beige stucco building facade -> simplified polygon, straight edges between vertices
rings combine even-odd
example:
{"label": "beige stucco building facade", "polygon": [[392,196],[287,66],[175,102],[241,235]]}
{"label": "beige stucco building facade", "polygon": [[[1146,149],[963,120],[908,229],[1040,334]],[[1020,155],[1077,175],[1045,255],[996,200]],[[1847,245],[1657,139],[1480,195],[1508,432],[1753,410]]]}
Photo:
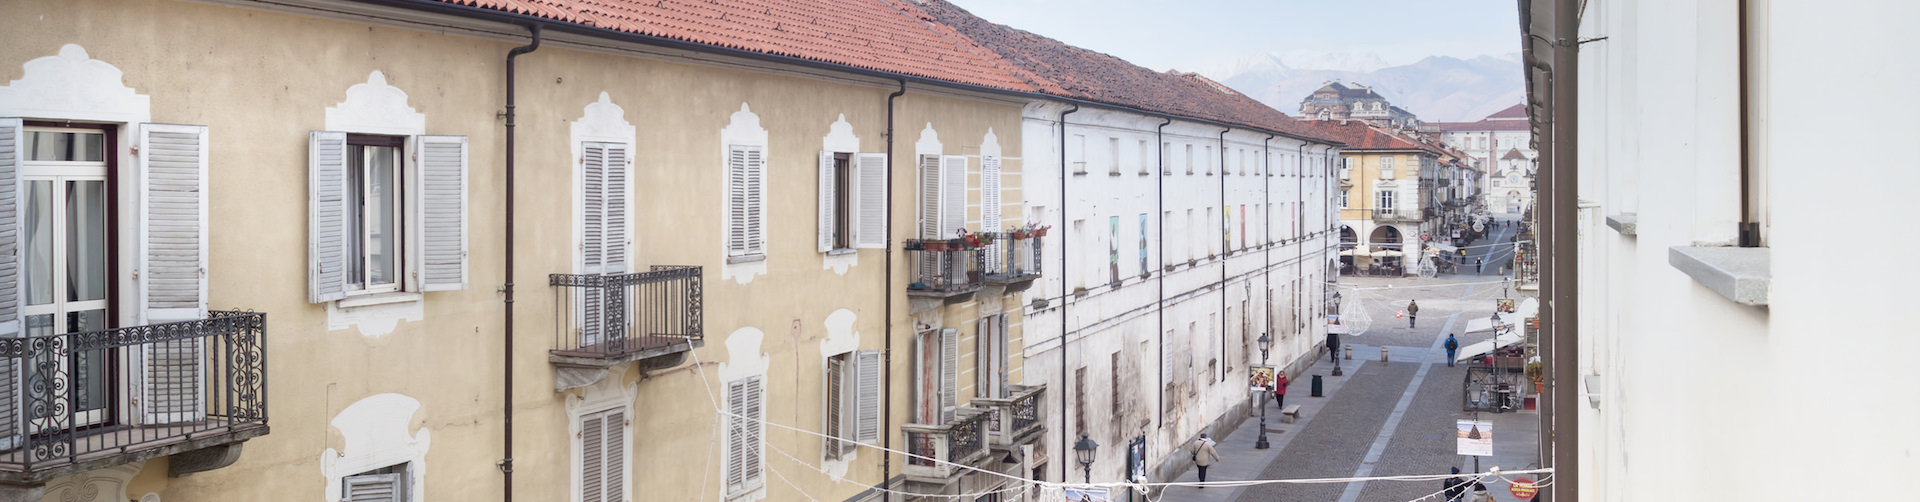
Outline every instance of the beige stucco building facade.
{"label": "beige stucco building facade", "polygon": [[[946,406],[997,412],[1031,389],[1021,388],[1021,274],[969,274],[967,294],[914,294],[916,254],[899,249],[902,239],[920,236],[925,156],[958,159],[960,204],[968,230],[997,232],[1020,222],[1020,99],[907,84],[867,76],[559,34],[516,61],[514,220],[507,221],[506,54],[527,42],[525,29],[501,23],[346,3],[304,8],[137,1],[8,2],[0,17],[16,20],[0,58],[0,108],[30,164],[33,139],[79,126],[103,137],[110,214],[101,230],[115,244],[107,300],[113,328],[152,324],[139,266],[168,250],[149,215],[157,151],[137,151],[161,124],[196,125],[201,197],[198,317],[207,309],[265,312],[260,424],[215,446],[246,441],[231,465],[183,460],[189,440],[161,434],[112,461],[0,469],[62,474],[11,491],[65,501],[100,486],[96,500],[342,500],[394,486],[397,500],[484,500],[502,496],[506,382],[511,380],[512,494],[525,500],[839,500],[859,497],[892,476],[896,490],[974,490],[982,479],[915,485],[899,482],[909,462],[865,447],[828,452],[835,395],[846,417],[884,420],[870,443],[910,451],[901,424],[916,422],[916,391],[948,385]],[[639,275],[657,266],[699,266],[632,280],[629,324],[669,318],[674,341],[639,351],[603,350],[619,329],[598,328],[595,305],[616,305],[548,275]],[[350,255],[359,256],[336,281],[329,229],[327,162],[346,162]],[[87,419],[99,430],[147,430],[131,387]],[[878,415],[841,385],[871,383],[852,369],[865,360],[883,361]],[[955,336],[948,362],[918,358],[915,343]],[[895,131],[887,173],[862,179],[863,157],[887,160],[889,119]],[[925,367],[957,373],[934,387],[911,385]],[[137,375],[140,350],[126,344],[117,371]],[[507,284],[513,284],[511,353],[504,341]],[[970,462],[1019,473],[992,450]],[[217,395],[224,374],[209,367],[201,383]],[[854,189],[835,192],[821,178],[846,174]],[[512,277],[505,276],[508,225],[514,225]],[[212,466],[187,478],[167,475],[188,464]],[[1019,449],[995,430],[993,447]],[[836,205],[828,194],[865,201]],[[359,160],[326,160],[340,150]],[[657,337],[629,325],[635,339]]]}

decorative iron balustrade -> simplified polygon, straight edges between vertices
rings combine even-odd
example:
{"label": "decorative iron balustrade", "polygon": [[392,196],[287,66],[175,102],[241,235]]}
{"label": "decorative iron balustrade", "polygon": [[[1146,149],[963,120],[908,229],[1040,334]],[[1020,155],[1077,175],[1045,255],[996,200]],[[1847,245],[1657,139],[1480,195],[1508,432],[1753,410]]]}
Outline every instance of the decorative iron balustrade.
{"label": "decorative iron balustrade", "polygon": [[943,483],[964,472],[954,465],[972,465],[987,457],[986,423],[989,413],[977,409],[961,408],[955,421],[940,425],[901,424],[909,456],[902,474],[917,481]]}
{"label": "decorative iron balustrade", "polygon": [[1015,237],[1008,233],[1001,233],[985,248],[987,280],[1006,281],[1029,280],[1042,274],[1042,253],[1043,239],[1029,236]]}
{"label": "decorative iron balustrade", "polygon": [[950,295],[975,291],[982,286],[985,276],[985,250],[976,248],[969,249],[960,241],[931,240],[927,241],[910,240],[905,243],[905,250],[914,262],[915,271],[914,280],[909,286],[909,292],[946,294]]}
{"label": "decorative iron balustrade", "polygon": [[[214,310],[202,319],[62,334],[0,338],[0,476],[15,481],[43,480],[76,468],[93,468],[234,442],[266,434],[268,420],[265,313]],[[29,334],[37,327],[51,328],[53,320],[26,317]]]}
{"label": "decorative iron balustrade", "polygon": [[697,266],[653,266],[649,271],[606,275],[550,274],[550,285],[554,287],[558,312],[554,355],[592,359],[618,359],[657,352],[663,354],[689,350],[694,342],[703,339],[702,268]]}
{"label": "decorative iron balustrade", "polygon": [[1042,429],[1043,423],[1041,400],[1045,391],[1045,386],[1016,386],[1010,386],[1010,396],[1006,398],[977,398],[972,401],[976,405],[985,405],[988,409],[986,425],[992,446],[996,449],[1009,450],[1025,443],[1027,436]]}

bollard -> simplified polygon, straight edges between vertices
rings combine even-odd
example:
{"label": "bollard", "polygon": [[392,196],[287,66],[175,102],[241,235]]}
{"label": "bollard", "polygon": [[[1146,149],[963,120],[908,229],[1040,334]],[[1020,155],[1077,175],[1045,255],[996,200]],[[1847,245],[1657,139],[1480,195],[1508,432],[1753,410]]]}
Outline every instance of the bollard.
{"label": "bollard", "polygon": [[1322,375],[1315,374],[1312,376],[1311,387],[1311,397],[1323,397],[1322,379]]}
{"label": "bollard", "polygon": [[1352,360],[1352,346],[1345,346],[1344,357],[1345,360]]}
{"label": "bollard", "polygon": [[1383,345],[1380,349],[1380,358],[1381,362],[1389,362],[1388,348]]}

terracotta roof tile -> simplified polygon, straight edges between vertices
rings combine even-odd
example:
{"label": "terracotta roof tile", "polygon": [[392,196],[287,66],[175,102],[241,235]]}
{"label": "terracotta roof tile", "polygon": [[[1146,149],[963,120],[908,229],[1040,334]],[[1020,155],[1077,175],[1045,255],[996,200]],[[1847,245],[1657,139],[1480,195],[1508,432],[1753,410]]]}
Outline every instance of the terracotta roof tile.
{"label": "terracotta roof tile", "polygon": [[1021,91],[1035,91],[1031,85],[996,65],[992,53],[963,37],[941,34],[939,28],[919,21],[927,15],[904,1],[786,0],[438,0],[449,3],[530,16],[579,25],[721,47],[791,57],[966,84]]}
{"label": "terracotta roof tile", "polygon": [[1346,144],[1343,150],[1350,151],[1379,150],[1420,150],[1439,155],[1447,154],[1439,147],[1425,144],[1369,125],[1366,121],[1351,120],[1343,124],[1339,121],[1316,121],[1308,122],[1323,135]]}

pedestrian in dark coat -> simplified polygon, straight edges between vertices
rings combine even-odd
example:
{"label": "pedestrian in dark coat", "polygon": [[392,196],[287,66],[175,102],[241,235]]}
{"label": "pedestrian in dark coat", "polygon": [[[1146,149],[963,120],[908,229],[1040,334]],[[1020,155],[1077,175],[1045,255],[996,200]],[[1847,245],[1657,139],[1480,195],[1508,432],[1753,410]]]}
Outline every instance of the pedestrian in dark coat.
{"label": "pedestrian in dark coat", "polygon": [[1476,258],[1476,274],[1480,274],[1483,268],[1483,258]]}
{"label": "pedestrian in dark coat", "polygon": [[1415,328],[1417,313],[1419,309],[1417,303],[1411,299],[1405,310],[1409,320],[1409,328]]}
{"label": "pedestrian in dark coat", "polygon": [[1448,502],[1459,502],[1466,491],[1466,479],[1457,475],[1461,472],[1458,467],[1452,467],[1451,469],[1453,476],[1443,480],[1443,494]]}
{"label": "pedestrian in dark coat", "polygon": [[1447,358],[1447,366],[1451,367],[1455,365],[1455,359],[1459,344],[1456,338],[1453,334],[1449,334],[1449,337],[1444,341],[1444,346]]}
{"label": "pedestrian in dark coat", "polygon": [[1492,497],[1485,485],[1477,482],[1472,485],[1470,496],[1467,500],[1470,502],[1492,502]]}

